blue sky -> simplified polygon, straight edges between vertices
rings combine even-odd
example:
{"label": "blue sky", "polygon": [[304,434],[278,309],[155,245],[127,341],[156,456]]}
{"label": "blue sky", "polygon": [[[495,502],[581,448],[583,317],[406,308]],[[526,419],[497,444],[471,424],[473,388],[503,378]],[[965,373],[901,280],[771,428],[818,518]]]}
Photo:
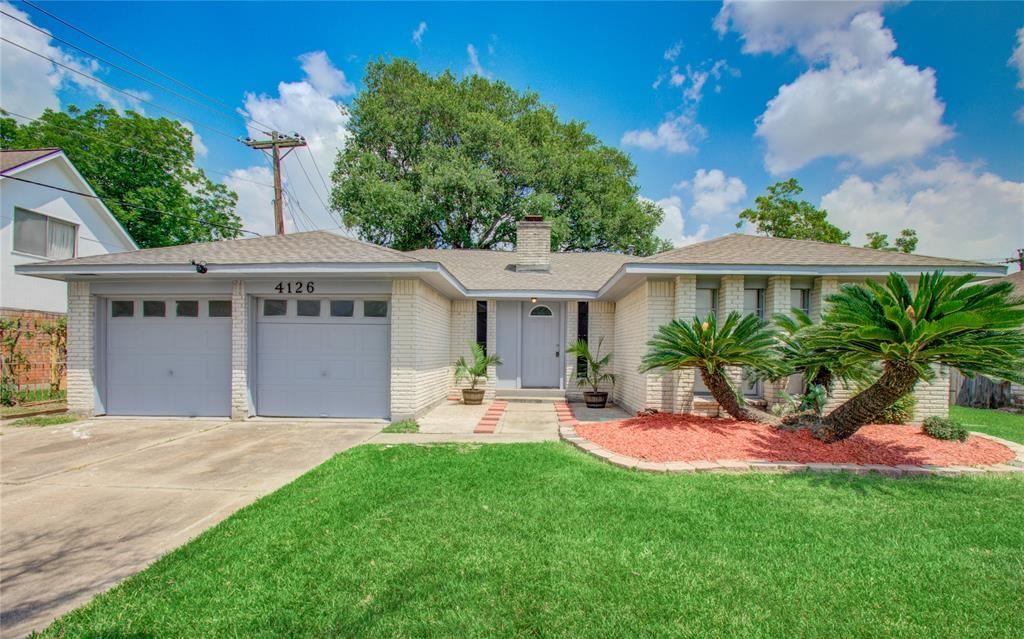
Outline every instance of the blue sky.
{"label": "blue sky", "polygon": [[[628,152],[637,164],[642,195],[662,204],[667,218],[659,232],[680,245],[733,231],[737,213],[774,181],[797,176],[811,201],[828,207],[836,224],[853,231],[855,244],[871,229],[894,234],[907,225],[919,229],[919,252],[990,260],[1007,257],[1024,242],[1024,35],[1024,3],[868,3],[722,4],[712,3],[630,4],[39,3],[51,12],[217,99],[283,129],[297,130],[315,141],[312,153],[287,160],[295,228],[330,225],[313,159],[325,174],[344,136],[345,120],[331,105],[350,102],[359,90],[366,61],[378,57],[408,57],[430,72],[480,73],[537,92],[565,118],[584,120],[604,142]],[[247,227],[271,229],[267,167],[254,152],[200,125],[208,123],[235,135],[246,134],[244,119],[210,113],[99,62],[86,70],[109,83],[135,91],[196,121],[205,152],[199,163],[238,190]],[[124,104],[123,96],[99,94],[95,85],[4,44],[2,105],[33,117],[46,106],[90,105],[100,99]],[[3,3],[5,10],[120,65],[132,63],[21,2]],[[3,17],[4,36],[74,64],[89,65],[89,57]],[[160,109],[140,105],[151,116]],[[133,70],[167,82],[133,65]]]}

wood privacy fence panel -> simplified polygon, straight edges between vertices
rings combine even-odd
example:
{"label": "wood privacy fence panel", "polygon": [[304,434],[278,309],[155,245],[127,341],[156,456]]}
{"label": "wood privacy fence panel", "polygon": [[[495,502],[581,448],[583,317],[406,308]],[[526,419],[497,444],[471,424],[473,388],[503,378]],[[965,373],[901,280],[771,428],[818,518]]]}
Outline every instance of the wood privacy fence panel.
{"label": "wood privacy fence panel", "polygon": [[1009,382],[993,380],[980,375],[970,379],[955,369],[951,370],[950,387],[952,403],[961,406],[979,408],[997,408],[1012,405],[1011,386]]}

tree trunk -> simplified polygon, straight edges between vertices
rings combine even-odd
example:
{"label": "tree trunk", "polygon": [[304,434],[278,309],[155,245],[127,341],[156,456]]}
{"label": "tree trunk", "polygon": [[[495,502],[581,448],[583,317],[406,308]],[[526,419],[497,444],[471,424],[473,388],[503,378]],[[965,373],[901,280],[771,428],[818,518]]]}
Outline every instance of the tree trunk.
{"label": "tree trunk", "polygon": [[847,439],[863,426],[876,421],[889,406],[903,395],[911,391],[918,380],[918,374],[911,366],[901,363],[886,363],[881,377],[873,384],[836,408],[823,419],[820,425],[813,430],[815,437],[826,442],[833,442]]}
{"label": "tree trunk", "polygon": [[729,415],[738,420],[774,424],[782,423],[779,417],[747,405],[737,394],[721,370],[712,375],[702,368],[699,368],[702,380],[722,409],[726,411]]}

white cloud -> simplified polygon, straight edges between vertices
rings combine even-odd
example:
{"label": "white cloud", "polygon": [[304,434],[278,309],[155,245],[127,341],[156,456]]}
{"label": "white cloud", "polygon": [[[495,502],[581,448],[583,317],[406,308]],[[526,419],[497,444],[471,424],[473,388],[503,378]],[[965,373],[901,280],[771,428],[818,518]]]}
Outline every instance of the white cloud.
{"label": "white cloud", "polygon": [[677,59],[680,54],[683,47],[683,41],[677,41],[670,47],[664,52],[663,57],[666,61],[673,62]]}
{"label": "white cloud", "polygon": [[477,75],[486,78],[490,78],[490,73],[485,70],[481,64],[478,52],[475,46],[471,43],[467,45],[467,53],[469,60],[469,64],[463,72],[468,75]]}
{"label": "white cloud", "polygon": [[838,187],[822,198],[820,205],[828,210],[830,218],[838,227],[852,231],[851,242],[857,245],[866,242],[865,233],[878,230],[894,238],[905,227],[916,228],[920,241],[917,252],[931,255],[984,260],[1011,256],[1024,236],[1024,183],[1007,180],[950,157],[927,169],[911,166],[894,171],[875,181],[866,180],[856,175],[850,176]]}
{"label": "white cloud", "polygon": [[[46,109],[60,110],[61,106],[59,92],[65,88],[74,87],[119,110],[130,108],[140,110],[138,101],[127,97],[89,79],[104,71],[97,61],[78,57],[55,44],[49,34],[38,31],[16,21],[4,18],[3,36],[16,44],[52,59],[87,76],[82,76],[7,42],[0,43],[0,94],[3,106],[9,110],[31,117],[36,117]],[[25,22],[32,23],[30,16],[4,0],[0,4],[3,10]],[[147,93],[125,89],[146,99]]]}
{"label": "white cloud", "polygon": [[196,158],[205,158],[208,153],[208,149],[199,133],[195,129],[191,122],[179,121],[179,122],[183,127],[191,132],[192,136],[192,147]]}
{"label": "white cloud", "polygon": [[1018,88],[1024,89],[1024,27],[1020,27],[1016,32],[1017,40],[1017,45],[1011,57],[1008,61],[1008,64],[1016,68],[1019,75]]}
{"label": "white cloud", "polygon": [[[272,185],[273,177],[271,169],[266,166],[254,166],[233,170],[222,182],[238,195],[237,210],[243,219],[243,226],[247,229],[265,235],[271,235],[275,232],[273,212],[273,189],[264,185]],[[297,228],[288,208],[284,212],[286,230],[293,233]]]}
{"label": "white cloud", "polygon": [[[333,99],[350,91],[344,76],[323,52],[314,52],[298,57],[306,76],[298,82],[279,82],[277,96],[246,93],[244,111],[251,118],[284,133],[298,132],[306,138],[309,147],[297,149],[284,159],[283,179],[286,187],[294,197],[287,197],[303,226],[310,226],[299,212],[299,207],[306,212],[315,226],[324,229],[336,228],[339,219],[326,208],[330,195],[324,185],[331,186],[330,177],[338,151],[344,147],[349,135],[347,128],[349,117],[347,109]],[[226,177],[225,182],[240,195],[239,212],[248,228],[273,230],[272,189]],[[233,172],[234,176],[272,185],[272,175],[263,163]],[[265,137],[259,129],[250,125],[250,136]],[[298,230],[295,219],[286,226],[289,233]]]}
{"label": "white cloud", "polygon": [[746,186],[739,177],[728,177],[721,169],[698,169],[692,181],[693,205],[690,212],[695,215],[704,217],[720,215],[732,211],[735,205],[741,201],[746,195]]}
{"label": "white cloud", "polygon": [[812,67],[790,84],[782,86],[758,119],[756,135],[766,142],[766,167],[775,174],[793,171],[821,157],[851,157],[869,166],[916,156],[951,137],[953,131],[941,122],[945,106],[937,97],[934,71],[906,64],[902,59],[891,55],[897,46],[890,30],[883,28],[882,17],[876,13],[863,13],[854,17],[848,26],[806,35],[797,43],[798,50],[812,63],[825,64],[820,68]]}
{"label": "white cloud", "polygon": [[411,35],[412,42],[418,47],[421,46],[423,37],[427,29],[427,24],[425,21],[421,21]]}
{"label": "white cloud", "polygon": [[692,120],[690,116],[684,114],[666,119],[653,131],[648,129],[636,130],[630,130],[624,133],[621,139],[621,144],[628,146],[634,146],[650,150],[664,149],[671,153],[686,153],[695,151],[694,143],[706,138],[706,132],[704,128]]}
{"label": "white cloud", "polygon": [[1018,121],[1019,122],[1024,123],[1024,107],[1020,107],[1015,113],[1015,117]]}
{"label": "white cloud", "polygon": [[664,219],[655,232],[658,236],[667,240],[678,247],[706,240],[710,227],[706,224],[701,224],[696,234],[686,235],[682,200],[677,194],[656,201],[641,197],[641,199],[658,205],[664,212]]}
{"label": "white cloud", "polygon": [[791,1],[769,2],[753,2],[726,0],[712,24],[721,37],[731,30],[739,34],[744,43],[742,49],[744,53],[766,53],[778,54],[821,31],[835,28],[845,24],[855,15],[880,8],[885,3],[873,0],[863,1],[858,0],[801,2]]}
{"label": "white cloud", "polygon": [[343,71],[335,67],[324,50],[301,54],[298,59],[309,83],[320,93],[327,96],[348,96],[355,93],[355,86],[347,80]]}

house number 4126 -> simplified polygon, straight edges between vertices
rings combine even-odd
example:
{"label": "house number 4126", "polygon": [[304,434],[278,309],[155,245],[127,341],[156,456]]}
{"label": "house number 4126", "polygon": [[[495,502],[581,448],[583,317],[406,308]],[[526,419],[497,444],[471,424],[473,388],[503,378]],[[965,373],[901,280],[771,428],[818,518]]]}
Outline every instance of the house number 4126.
{"label": "house number 4126", "polygon": [[315,292],[315,285],[313,281],[301,282],[303,281],[289,282],[285,282],[281,281],[273,288],[280,294],[302,294],[304,293],[311,294]]}

